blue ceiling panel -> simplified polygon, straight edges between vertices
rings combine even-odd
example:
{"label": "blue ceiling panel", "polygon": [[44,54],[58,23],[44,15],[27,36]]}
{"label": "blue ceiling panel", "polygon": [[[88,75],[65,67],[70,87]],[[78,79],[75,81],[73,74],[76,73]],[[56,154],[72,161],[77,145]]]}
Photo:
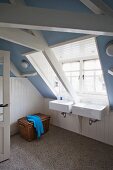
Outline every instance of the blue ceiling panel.
{"label": "blue ceiling panel", "polygon": [[95,39],[97,39],[97,43],[99,52],[100,60],[102,67],[103,72],[106,86],[108,97],[111,108],[112,110],[113,108],[113,75],[112,77],[109,73],[108,75],[108,68],[109,70],[112,66],[113,69],[113,57],[108,56],[106,53],[106,45],[107,45],[109,41],[113,40],[113,37],[101,36],[100,36]]}
{"label": "blue ceiling panel", "polygon": [[103,0],[107,5],[113,9],[113,0]]}
{"label": "blue ceiling panel", "polygon": [[79,1],[81,0],[25,0],[26,4],[26,5],[31,6],[37,7],[40,8],[54,9],[59,10],[61,10],[74,11],[79,12],[86,12],[93,13],[88,9],[90,8],[87,8],[84,4]]}
{"label": "blue ceiling panel", "polygon": [[46,31],[42,31],[42,33],[48,44],[49,45],[54,45],[58,43],[60,43],[64,41],[66,41],[77,38],[84,36],[84,34],[69,33],[64,32],[60,32]]}
{"label": "blue ceiling panel", "polygon": [[33,67],[30,65],[31,66],[27,69],[22,68],[21,66],[21,62],[24,58],[25,60],[25,57],[21,55],[23,54],[31,51],[32,49],[27,48],[20,45],[18,45],[14,43],[6,41],[2,39],[0,39],[0,50],[5,50],[10,51],[11,59],[11,60],[17,68],[21,73],[26,73],[34,71]]}
{"label": "blue ceiling panel", "polygon": [[9,3],[9,0],[0,0],[0,3]]}
{"label": "blue ceiling panel", "polygon": [[31,77],[27,78],[32,82],[30,83],[34,83],[33,84],[38,90],[42,95],[43,96],[46,98],[49,98],[47,97],[54,99],[56,99],[55,95],[52,93],[47,85],[45,87],[45,83],[39,75]]}

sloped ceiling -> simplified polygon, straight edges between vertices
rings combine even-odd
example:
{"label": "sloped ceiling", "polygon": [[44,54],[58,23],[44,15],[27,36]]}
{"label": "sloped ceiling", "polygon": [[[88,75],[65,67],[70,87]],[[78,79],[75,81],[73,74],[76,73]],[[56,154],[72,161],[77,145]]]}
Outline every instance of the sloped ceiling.
{"label": "sloped ceiling", "polygon": [[[92,13],[92,11],[90,10],[78,0],[25,0],[26,5],[40,8],[44,8],[60,10],[73,11],[85,13],[87,12],[88,13]],[[54,45],[58,43],[72,39],[77,38],[81,36],[83,36],[83,34],[76,34],[72,33],[58,32],[46,31],[42,31],[42,33],[44,37],[49,45]]]}
{"label": "sloped ceiling", "polygon": [[[31,6],[42,8],[56,9],[61,10],[73,11],[85,13],[92,13],[92,11],[90,10],[78,0],[25,0],[26,5]],[[105,48],[107,43],[111,40],[113,40],[113,37],[99,36],[97,39],[98,49],[99,47],[99,53],[103,71],[107,89],[109,101],[112,108],[113,108],[113,77],[109,75],[108,74],[107,72],[110,67],[113,66],[113,60],[112,58],[107,56],[105,52]],[[25,48],[21,46],[13,44],[3,40],[0,40],[0,49],[9,50],[11,51],[11,59],[17,68],[23,73],[34,71],[33,67],[31,65],[28,70],[24,70],[20,65],[21,60],[24,58],[21,54],[25,52],[27,52],[32,49]],[[59,43],[63,41],[68,40],[82,36],[81,34],[66,33],[54,32],[46,31],[42,31],[44,37],[48,43],[49,45],[53,45],[57,43]],[[37,76],[37,81],[34,77],[30,78],[29,79],[41,93],[43,96],[48,97],[55,97],[50,90],[43,81],[40,76]],[[113,1],[111,0],[103,0],[104,2],[112,8],[113,8]],[[7,3],[10,1],[6,0],[0,0],[0,3]]]}
{"label": "sloped ceiling", "polygon": [[92,13],[92,11],[91,11],[84,5],[78,0],[25,0],[26,5],[31,6],[42,8],[54,9],[59,10],[73,11],[74,13],[74,11],[79,12],[87,12]]}
{"label": "sloped ceiling", "polygon": [[70,40],[75,38],[75,39],[84,35],[85,34],[76,34],[72,33],[60,32],[44,31],[41,31],[49,46],[57,44],[61,42]]}
{"label": "sloped ceiling", "polygon": [[[31,6],[42,8],[57,9],[61,10],[76,11],[87,12],[91,13],[92,12],[79,1],[67,0],[45,0],[25,0],[26,5]],[[1,39],[0,42],[0,49],[6,50],[10,50],[11,52],[11,59],[14,64],[21,73],[30,73],[35,71],[33,67],[30,65],[31,66],[27,69],[22,68],[21,65],[21,60],[24,59],[24,56],[20,55],[22,54],[31,51],[31,49],[18,45],[15,44]],[[74,39],[83,36],[83,34],[65,33],[66,32],[61,33],[61,32],[42,31],[42,33],[45,39],[49,45],[54,45],[58,43],[72,39]],[[39,91],[44,97],[53,98],[55,98],[54,94],[52,92],[49,88],[44,82],[40,76],[38,75],[39,76],[31,77],[29,79],[32,83]],[[9,0],[0,0],[0,3],[9,3]]]}
{"label": "sloped ceiling", "polygon": [[[10,51],[11,56],[11,60],[19,71],[20,71],[21,74],[28,73],[36,72],[35,71],[31,64],[27,69],[22,68],[21,65],[21,61],[24,59],[26,59],[22,54],[26,53],[31,51],[32,49],[27,48],[20,45],[15,44],[4,40],[0,39],[0,50],[5,50]],[[38,75],[34,77],[30,77],[29,79],[31,82],[38,90],[42,95],[42,96],[47,97],[53,98],[54,99],[56,98],[49,88],[44,82],[40,76]],[[0,72],[1,74],[2,69],[0,66]],[[11,75],[13,76],[12,73]]]}
{"label": "sloped ceiling", "polygon": [[113,9],[113,0],[103,0],[109,7]]}

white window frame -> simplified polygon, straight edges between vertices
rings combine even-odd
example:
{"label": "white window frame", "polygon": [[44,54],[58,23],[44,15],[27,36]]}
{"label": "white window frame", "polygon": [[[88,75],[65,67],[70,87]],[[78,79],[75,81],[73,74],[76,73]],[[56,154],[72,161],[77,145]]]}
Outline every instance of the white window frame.
{"label": "white window frame", "polygon": [[[63,72],[67,73],[70,72],[68,73],[74,72],[78,72],[79,74],[79,78],[80,76],[80,69],[76,69],[78,70],[69,71],[65,71]],[[62,66],[63,64],[67,64],[70,63],[68,64],[73,63],[79,62],[80,64],[80,61],[70,61],[66,62],[62,62]],[[77,77],[75,76],[70,76],[70,80],[72,77]],[[69,76],[66,75],[67,79],[68,79]],[[72,83],[72,80],[69,82]],[[80,90],[80,89],[79,88],[79,90]]]}
{"label": "white window frame", "polygon": [[[84,58],[80,57],[80,59],[77,59],[76,61],[76,59],[72,61],[67,60],[69,61],[65,62],[67,61],[61,63],[63,64],[62,65],[66,63],[74,62],[80,62],[80,72],[79,87],[79,91],[77,91],[75,92],[79,95],[88,95],[86,94],[91,95],[100,95],[107,96],[106,91],[104,92],[85,92],[83,89],[83,83],[84,79],[83,81],[83,76],[84,72],[83,74],[84,68],[84,61],[93,60],[99,59],[98,56],[94,56],[92,57]],[[93,72],[93,69],[92,70]]]}

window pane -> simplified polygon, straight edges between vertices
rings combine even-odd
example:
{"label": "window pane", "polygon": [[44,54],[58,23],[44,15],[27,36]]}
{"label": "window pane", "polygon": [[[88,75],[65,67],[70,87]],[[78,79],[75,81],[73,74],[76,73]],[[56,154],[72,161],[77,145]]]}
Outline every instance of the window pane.
{"label": "window pane", "polygon": [[94,74],[95,76],[94,71],[84,71],[84,75],[83,84],[83,90],[85,93],[90,92],[94,92]]}
{"label": "window pane", "polygon": [[73,71],[80,70],[80,62],[74,62],[70,63],[64,63],[63,66],[63,70],[66,71]]}
{"label": "window pane", "polygon": [[67,78],[69,81],[70,83],[71,81],[71,77],[67,77]]}
{"label": "window pane", "polygon": [[71,84],[75,90],[75,91],[79,91],[79,78],[80,74],[79,71],[74,72],[74,71],[70,72],[65,72],[66,76]]}
{"label": "window pane", "polygon": [[98,76],[102,76],[102,71],[100,69],[99,71],[95,71],[95,75]]}
{"label": "window pane", "polygon": [[91,92],[101,93],[106,91],[105,85],[102,72],[101,70],[96,71],[98,70],[93,70],[91,71],[84,71],[84,75],[83,86],[83,91],[86,90],[84,91],[88,90],[86,91]]}
{"label": "window pane", "polygon": [[79,77],[72,77],[71,79],[71,83],[73,87],[75,90],[75,91],[79,91]]}
{"label": "window pane", "polygon": [[101,70],[101,65],[99,59],[95,60],[95,65],[96,67],[94,68],[99,69]]}
{"label": "window pane", "polygon": [[63,70],[66,71],[70,71],[70,63],[65,63],[67,64],[63,64]]}
{"label": "window pane", "polygon": [[96,75],[95,82],[96,92],[105,92],[106,88],[105,87],[104,79],[103,78],[102,71],[96,71]]}
{"label": "window pane", "polygon": [[80,70],[80,62],[74,62],[72,63],[71,64],[71,70]]}
{"label": "window pane", "polygon": [[76,71],[77,72],[72,72],[69,74],[73,77],[74,76],[78,76],[78,78],[80,73]]}
{"label": "window pane", "polygon": [[95,60],[91,60],[87,61],[84,61],[84,70],[88,70],[95,69]]}
{"label": "window pane", "polygon": [[84,61],[84,70],[94,70],[101,69],[100,63],[101,62],[97,59],[93,60],[90,60]]}
{"label": "window pane", "polygon": [[94,92],[94,77],[90,76],[89,78],[89,76],[85,76],[84,78],[83,85],[83,91],[87,93],[88,92]]}
{"label": "window pane", "polygon": [[83,72],[84,76],[83,84],[82,88],[83,86],[83,91],[86,91],[90,93],[90,92],[99,93],[105,92],[105,86],[103,78],[103,76],[100,63],[99,59],[93,59],[95,60],[90,60],[84,61],[84,66],[83,64],[84,70]]}
{"label": "window pane", "polygon": [[70,77],[70,72],[65,72],[65,75],[68,77]]}
{"label": "window pane", "polygon": [[80,62],[72,62],[70,63],[64,63],[63,65],[63,69],[65,73],[66,76],[71,84],[75,90],[75,91],[79,91],[79,83],[80,69]]}
{"label": "window pane", "polygon": [[94,71],[84,71],[84,75],[85,77],[88,76],[94,76]]}

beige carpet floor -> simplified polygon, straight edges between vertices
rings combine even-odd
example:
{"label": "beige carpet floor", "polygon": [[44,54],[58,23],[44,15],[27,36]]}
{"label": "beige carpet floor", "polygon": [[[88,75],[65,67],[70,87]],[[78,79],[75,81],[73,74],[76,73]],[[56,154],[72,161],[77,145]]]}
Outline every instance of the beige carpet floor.
{"label": "beige carpet floor", "polygon": [[72,132],[53,126],[50,126],[50,131],[39,140],[36,140],[32,142],[28,142],[23,139],[18,135],[11,137],[11,153],[10,160],[0,163],[0,170],[113,170],[113,147],[91,139],[84,137]]}

